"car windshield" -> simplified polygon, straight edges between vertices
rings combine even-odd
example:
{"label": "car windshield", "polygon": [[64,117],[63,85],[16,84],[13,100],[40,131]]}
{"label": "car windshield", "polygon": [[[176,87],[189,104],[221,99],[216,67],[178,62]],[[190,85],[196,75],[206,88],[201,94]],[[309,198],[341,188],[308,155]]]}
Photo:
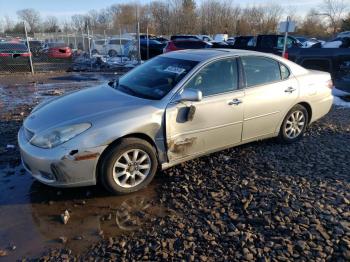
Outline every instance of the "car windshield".
{"label": "car windshield", "polygon": [[119,79],[119,83],[117,83],[115,88],[131,95],[147,99],[159,100],[169,93],[180,80],[199,63],[194,61],[163,57],[157,57],[139,66]]}

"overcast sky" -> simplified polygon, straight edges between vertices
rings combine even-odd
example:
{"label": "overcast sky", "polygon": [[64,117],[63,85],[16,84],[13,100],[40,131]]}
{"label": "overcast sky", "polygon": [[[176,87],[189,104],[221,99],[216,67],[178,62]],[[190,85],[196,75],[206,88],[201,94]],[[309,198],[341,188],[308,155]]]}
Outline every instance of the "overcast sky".
{"label": "overcast sky", "polygon": [[[7,14],[14,19],[16,18],[16,11],[25,8],[33,8],[39,11],[44,17],[48,15],[54,15],[58,17],[62,20],[70,17],[71,15],[79,13],[85,13],[93,9],[98,10],[112,5],[118,3],[125,3],[136,2],[132,0],[0,0],[0,18]],[[319,7],[323,0],[235,0],[233,1],[243,7],[247,5],[272,3],[276,3],[288,9],[293,6],[299,15],[304,15],[310,9]],[[147,3],[151,0],[138,0],[139,3]],[[199,4],[201,0],[196,0]],[[348,1],[350,6],[350,0],[345,0]]]}

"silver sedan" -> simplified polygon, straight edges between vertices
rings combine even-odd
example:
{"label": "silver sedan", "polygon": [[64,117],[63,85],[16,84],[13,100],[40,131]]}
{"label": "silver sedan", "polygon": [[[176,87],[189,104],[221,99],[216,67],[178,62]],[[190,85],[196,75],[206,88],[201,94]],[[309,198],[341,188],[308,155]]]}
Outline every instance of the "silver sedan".
{"label": "silver sedan", "polygon": [[247,51],[214,49],[210,50],[183,51],[173,52],[156,57],[131,71],[115,82],[83,90],[44,102],[35,108],[25,121],[18,135],[23,165],[35,178],[45,184],[60,187],[70,187],[94,185],[99,181],[111,192],[121,194],[136,191],[146,186],[152,180],[158,169],[164,169],[196,157],[249,142],[277,136],[281,142],[290,143],[300,140],[308,125],[325,115],[330,110],[333,98],[331,94],[332,82],[329,74],[305,69],[283,58],[268,54]]}

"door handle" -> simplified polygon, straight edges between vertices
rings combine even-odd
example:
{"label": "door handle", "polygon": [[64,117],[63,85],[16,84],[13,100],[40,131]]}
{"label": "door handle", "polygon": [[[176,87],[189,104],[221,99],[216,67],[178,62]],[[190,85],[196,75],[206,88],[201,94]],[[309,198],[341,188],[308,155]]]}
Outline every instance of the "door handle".
{"label": "door handle", "polygon": [[295,91],[296,91],[296,89],[292,87],[288,87],[285,91],[287,93],[291,93]]}
{"label": "door handle", "polygon": [[243,102],[239,99],[234,99],[230,101],[229,100],[228,105],[238,105],[242,103]]}

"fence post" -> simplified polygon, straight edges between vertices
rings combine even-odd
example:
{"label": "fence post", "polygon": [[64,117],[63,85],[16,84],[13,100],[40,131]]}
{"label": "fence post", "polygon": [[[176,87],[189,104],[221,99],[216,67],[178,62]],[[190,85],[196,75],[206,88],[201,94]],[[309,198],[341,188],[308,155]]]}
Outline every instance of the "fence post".
{"label": "fence post", "polygon": [[30,48],[30,46],[28,38],[27,29],[25,23],[26,22],[23,22],[25,33],[27,46],[29,53],[29,60],[30,64],[31,74],[34,75],[34,70],[32,60],[32,54]]}
{"label": "fence post", "polygon": [[119,46],[120,51],[119,49],[120,53],[120,59],[121,65],[123,61],[122,60],[123,53],[122,48],[121,32],[121,26],[119,29],[119,42],[120,48]]}
{"label": "fence post", "polygon": [[149,58],[149,38],[148,25],[146,30],[147,44],[147,61]]}
{"label": "fence post", "polygon": [[84,33],[82,29],[82,43],[83,47],[82,45],[83,49],[84,53],[86,51],[85,48],[85,44]]}
{"label": "fence post", "polygon": [[140,42],[140,26],[138,21],[137,24],[137,44],[138,60],[138,64],[141,64],[141,57]]}

